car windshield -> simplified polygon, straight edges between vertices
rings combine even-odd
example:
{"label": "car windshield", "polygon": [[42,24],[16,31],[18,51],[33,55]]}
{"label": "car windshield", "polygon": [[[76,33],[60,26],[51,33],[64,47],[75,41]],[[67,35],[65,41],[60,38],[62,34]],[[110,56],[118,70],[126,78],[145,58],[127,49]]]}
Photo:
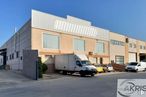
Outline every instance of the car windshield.
{"label": "car windshield", "polygon": [[133,62],[131,63],[128,64],[134,66],[135,66],[139,63]]}
{"label": "car windshield", "polygon": [[109,67],[112,67],[112,65],[110,64],[106,65]]}
{"label": "car windshield", "polygon": [[91,65],[90,61],[82,61],[80,62],[84,65]]}
{"label": "car windshield", "polygon": [[95,64],[96,67],[101,67],[103,66],[99,64]]}

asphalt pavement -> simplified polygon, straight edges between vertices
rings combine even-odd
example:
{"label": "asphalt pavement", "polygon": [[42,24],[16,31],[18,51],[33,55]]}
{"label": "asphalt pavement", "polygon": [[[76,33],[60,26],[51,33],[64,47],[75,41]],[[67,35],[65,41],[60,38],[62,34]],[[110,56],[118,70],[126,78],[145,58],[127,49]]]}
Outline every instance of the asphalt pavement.
{"label": "asphalt pavement", "polygon": [[130,73],[120,73],[106,74],[98,76],[98,75],[94,77],[89,77],[71,76],[69,75],[60,77],[60,78],[55,79],[51,79],[35,81],[29,81],[24,83],[18,84],[14,86],[6,87],[0,87],[0,97],[116,97],[117,85],[117,79],[146,79],[146,73],[132,73],[128,72]]}

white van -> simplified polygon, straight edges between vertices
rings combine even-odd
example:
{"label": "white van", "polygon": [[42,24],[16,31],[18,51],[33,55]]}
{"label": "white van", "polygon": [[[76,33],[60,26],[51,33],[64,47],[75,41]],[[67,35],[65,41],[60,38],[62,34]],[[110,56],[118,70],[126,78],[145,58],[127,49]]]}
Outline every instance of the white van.
{"label": "white van", "polygon": [[72,73],[70,74],[77,72],[82,76],[89,75],[94,76],[97,72],[96,67],[92,65],[91,64],[87,57],[85,56],[87,55],[81,54],[65,54],[61,55],[56,55],[55,58],[55,67],[56,71],[61,71],[64,73],[62,74]]}
{"label": "white van", "polygon": [[135,72],[140,71],[146,71],[146,62],[138,62],[140,63],[136,62],[132,62],[128,64],[125,69],[127,71],[137,71]]}

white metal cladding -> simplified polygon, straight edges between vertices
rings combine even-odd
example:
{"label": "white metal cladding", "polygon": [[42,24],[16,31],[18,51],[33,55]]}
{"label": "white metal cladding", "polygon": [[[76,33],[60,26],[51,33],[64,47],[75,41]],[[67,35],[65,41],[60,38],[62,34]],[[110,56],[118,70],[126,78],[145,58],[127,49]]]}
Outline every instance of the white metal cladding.
{"label": "white metal cladding", "polygon": [[[77,18],[76,20],[75,17],[66,19],[64,18],[59,17],[52,15],[37,11],[33,10],[32,11],[32,19],[31,17],[32,21],[32,27],[43,29],[49,30],[56,31],[60,32],[65,33],[76,35],[82,36],[89,37],[93,38],[98,39],[109,41],[109,31],[104,29],[92,26],[90,26],[88,22]],[[78,23],[81,22],[83,23]]]}
{"label": "white metal cladding", "polygon": [[95,39],[109,40],[109,35],[108,31],[98,28],[89,26],[79,25],[64,21],[58,20],[56,20],[54,24],[55,24],[54,27],[54,29],[67,32],[68,33],[80,35],[90,37],[97,38]]}

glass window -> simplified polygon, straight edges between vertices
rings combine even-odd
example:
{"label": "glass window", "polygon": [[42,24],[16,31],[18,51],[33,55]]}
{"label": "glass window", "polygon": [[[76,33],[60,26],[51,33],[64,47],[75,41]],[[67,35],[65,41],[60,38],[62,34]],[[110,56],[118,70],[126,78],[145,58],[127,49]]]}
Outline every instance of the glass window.
{"label": "glass window", "polygon": [[116,56],[115,59],[116,64],[124,64],[124,56]]}
{"label": "glass window", "polygon": [[45,34],[43,34],[43,46],[44,48],[53,49],[59,49],[59,36],[55,35]]}
{"label": "glass window", "polygon": [[136,48],[136,44],[134,44],[134,48]]}
{"label": "glass window", "polygon": [[83,65],[79,62],[81,61],[76,61],[76,65],[78,65],[80,67]]}
{"label": "glass window", "polygon": [[85,41],[84,40],[75,38],[74,41],[74,50],[83,51],[85,51]]}
{"label": "glass window", "polygon": [[103,42],[98,42],[97,41],[96,46],[95,52],[98,53],[104,53],[105,51],[105,47]]}
{"label": "glass window", "polygon": [[11,58],[12,59],[14,59],[14,53],[12,53]]}
{"label": "glass window", "polygon": [[143,47],[144,51],[146,48],[144,45]]}
{"label": "glass window", "polygon": [[124,46],[124,42],[115,40],[111,40],[111,44],[116,45]]}
{"label": "glass window", "polygon": [[130,42],[129,47],[132,48],[132,43],[131,44]]}
{"label": "glass window", "polygon": [[16,58],[19,58],[19,51],[17,51],[16,54]]}
{"label": "glass window", "polygon": [[140,45],[140,49],[142,49],[142,45]]}

